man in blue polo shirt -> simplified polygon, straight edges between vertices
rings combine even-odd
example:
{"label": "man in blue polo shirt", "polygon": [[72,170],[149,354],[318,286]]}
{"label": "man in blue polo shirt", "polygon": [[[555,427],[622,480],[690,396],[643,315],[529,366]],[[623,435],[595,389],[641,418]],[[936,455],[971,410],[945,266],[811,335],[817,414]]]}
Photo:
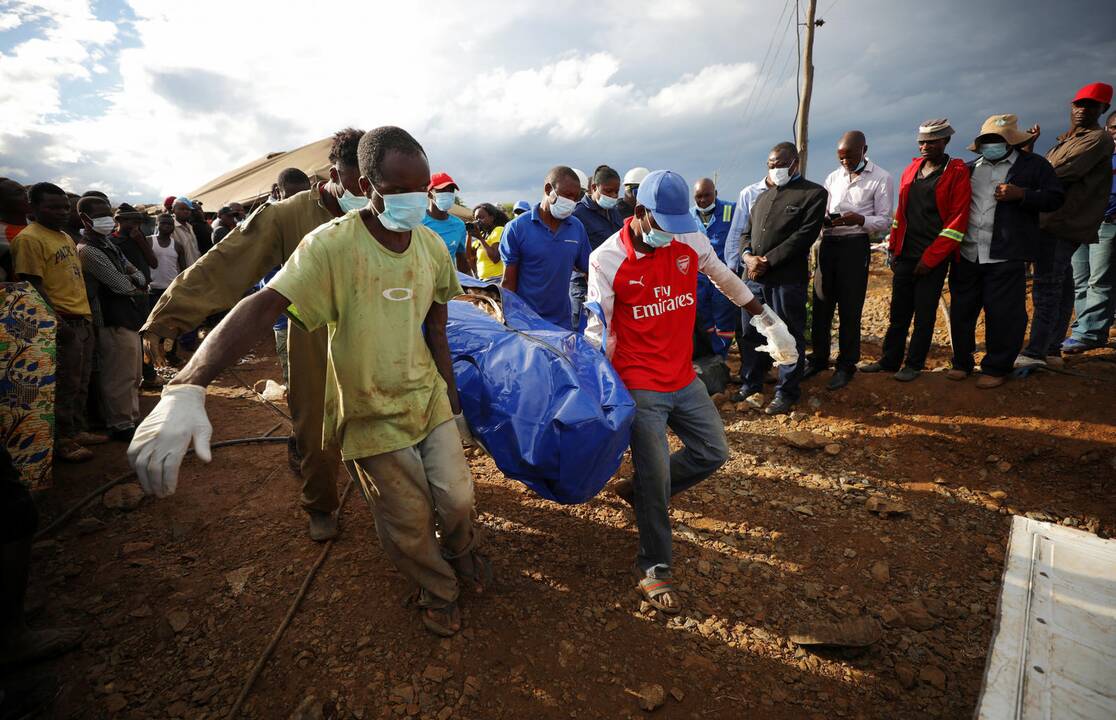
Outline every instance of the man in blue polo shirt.
{"label": "man in blue polo shirt", "polygon": [[445,171],[433,174],[428,188],[429,204],[423,223],[441,237],[446,244],[450,254],[455,260],[456,269],[469,275],[469,268],[466,252],[467,231],[464,221],[448,212],[455,203],[458,187],[452,178]]}
{"label": "man in blue polo shirt", "polygon": [[[736,305],[716,289],[705,275],[698,275],[697,328],[699,336],[695,338],[695,348],[699,347],[707,354],[711,352],[723,358],[727,355],[739,323],[740,313]],[[693,185],[693,199],[696,207],[691,212],[700,229],[708,238],[719,260],[725,262],[725,246],[735,210],[735,203],[718,199],[714,180],[704,176]]]}
{"label": "man in blue polo shirt", "polygon": [[548,171],[543,190],[543,200],[530,211],[514,219],[506,226],[500,242],[500,256],[505,265],[502,287],[517,293],[541,318],[568,330],[573,330],[569,285],[569,279],[574,268],[587,272],[590,249],[589,241],[583,224],[572,215],[581,191],[580,180],[569,166],[557,166]]}

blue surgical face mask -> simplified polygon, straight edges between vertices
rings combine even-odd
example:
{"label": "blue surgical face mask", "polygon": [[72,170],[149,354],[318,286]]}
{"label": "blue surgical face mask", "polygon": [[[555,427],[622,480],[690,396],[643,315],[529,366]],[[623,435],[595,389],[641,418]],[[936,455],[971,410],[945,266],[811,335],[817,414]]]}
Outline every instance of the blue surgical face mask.
{"label": "blue surgical face mask", "polygon": [[[649,223],[649,228],[643,231],[643,242],[653,248],[660,248],[669,245],[673,239],[673,235],[664,231],[658,229]],[[641,219],[641,230],[643,228]],[[649,218],[649,215],[644,216]]]}
{"label": "blue surgical face mask", "polygon": [[596,203],[605,210],[615,208],[619,201],[618,199],[601,193]]}
{"label": "blue surgical face mask", "polygon": [[356,196],[346,189],[343,195],[338,198],[338,202],[342,210],[346,213],[366,207],[368,203],[368,199],[363,196]]}
{"label": "blue surgical face mask", "polygon": [[866,159],[862,158],[861,162],[860,162],[852,172],[853,174],[860,173],[866,166]]}
{"label": "blue surgical face mask", "polygon": [[456,196],[455,192],[434,192],[434,204],[441,212],[447,212],[454,204]]}
{"label": "blue surgical face mask", "polygon": [[1009,152],[1009,148],[1006,142],[998,143],[982,143],[979,147],[980,154],[988,161],[995,162],[1000,160],[1007,156]]}
{"label": "blue surgical face mask", "polygon": [[377,190],[384,202],[384,209],[378,216],[385,228],[399,232],[411,230],[420,225],[425,217],[428,205],[428,194],[424,192],[416,192],[392,194],[385,195]]}

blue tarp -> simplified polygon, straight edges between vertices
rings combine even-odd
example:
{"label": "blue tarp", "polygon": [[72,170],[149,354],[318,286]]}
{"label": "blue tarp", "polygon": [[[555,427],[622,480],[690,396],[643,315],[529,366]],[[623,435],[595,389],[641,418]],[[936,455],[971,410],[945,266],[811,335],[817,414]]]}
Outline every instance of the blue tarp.
{"label": "blue tarp", "polygon": [[[635,410],[634,401],[607,360],[582,336],[562,329],[540,318],[514,293],[501,289],[504,325],[469,303],[456,301],[449,303],[448,338],[462,408],[474,436],[494,459],[499,469],[506,475],[524,483],[541,496],[567,505],[584,502],[596,495],[618,468],[627,446]],[[465,287],[491,287],[487,284],[461,275]]]}

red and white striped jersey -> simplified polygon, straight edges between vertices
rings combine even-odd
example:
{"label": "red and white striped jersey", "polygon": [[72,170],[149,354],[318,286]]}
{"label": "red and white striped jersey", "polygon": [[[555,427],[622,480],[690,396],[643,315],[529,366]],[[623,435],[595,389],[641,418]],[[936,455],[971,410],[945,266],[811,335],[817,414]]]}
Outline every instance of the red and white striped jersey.
{"label": "red and white striped jersey", "polygon": [[[754,298],[744,282],[719,260],[707,237],[701,233],[678,234],[669,245],[645,254],[633,249],[629,217],[621,230],[607,240],[591,254],[588,281],[588,300],[600,304],[607,327],[606,353],[628,389],[674,392],[687,386],[695,377],[691,362],[696,311],[697,273],[705,273],[717,288],[738,305],[744,305]],[[589,321],[585,336],[600,347],[605,329],[595,314]]]}

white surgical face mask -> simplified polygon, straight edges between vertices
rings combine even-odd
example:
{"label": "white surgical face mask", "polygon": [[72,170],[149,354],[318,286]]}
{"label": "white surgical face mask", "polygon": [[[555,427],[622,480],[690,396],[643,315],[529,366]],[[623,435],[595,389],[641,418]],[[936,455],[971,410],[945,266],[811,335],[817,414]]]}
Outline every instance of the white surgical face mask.
{"label": "white surgical face mask", "polygon": [[567,198],[563,197],[552,191],[548,198],[549,202],[549,211],[552,216],[560,220],[568,218],[573,212],[576,206],[576,202]]}
{"label": "white surgical face mask", "polygon": [[786,185],[791,180],[791,172],[789,167],[787,168],[770,168],[768,171],[768,178],[773,185],[780,187]]}
{"label": "white surgical face mask", "polygon": [[441,212],[447,212],[454,204],[456,196],[456,192],[434,192],[434,204]]}
{"label": "white surgical face mask", "polygon": [[600,193],[596,203],[605,210],[615,208],[619,201],[618,198],[616,198]]}
{"label": "white surgical face mask", "polygon": [[363,196],[356,196],[346,189],[343,195],[337,199],[341,208],[346,213],[366,207],[368,203],[368,199]]}
{"label": "white surgical face mask", "polygon": [[105,216],[107,217],[92,218],[91,222],[94,232],[106,236],[111,234],[115,228],[115,220],[111,217]]}
{"label": "white surgical face mask", "polygon": [[715,201],[707,206],[698,206],[698,210],[702,213],[708,213],[712,211],[715,207]]}

